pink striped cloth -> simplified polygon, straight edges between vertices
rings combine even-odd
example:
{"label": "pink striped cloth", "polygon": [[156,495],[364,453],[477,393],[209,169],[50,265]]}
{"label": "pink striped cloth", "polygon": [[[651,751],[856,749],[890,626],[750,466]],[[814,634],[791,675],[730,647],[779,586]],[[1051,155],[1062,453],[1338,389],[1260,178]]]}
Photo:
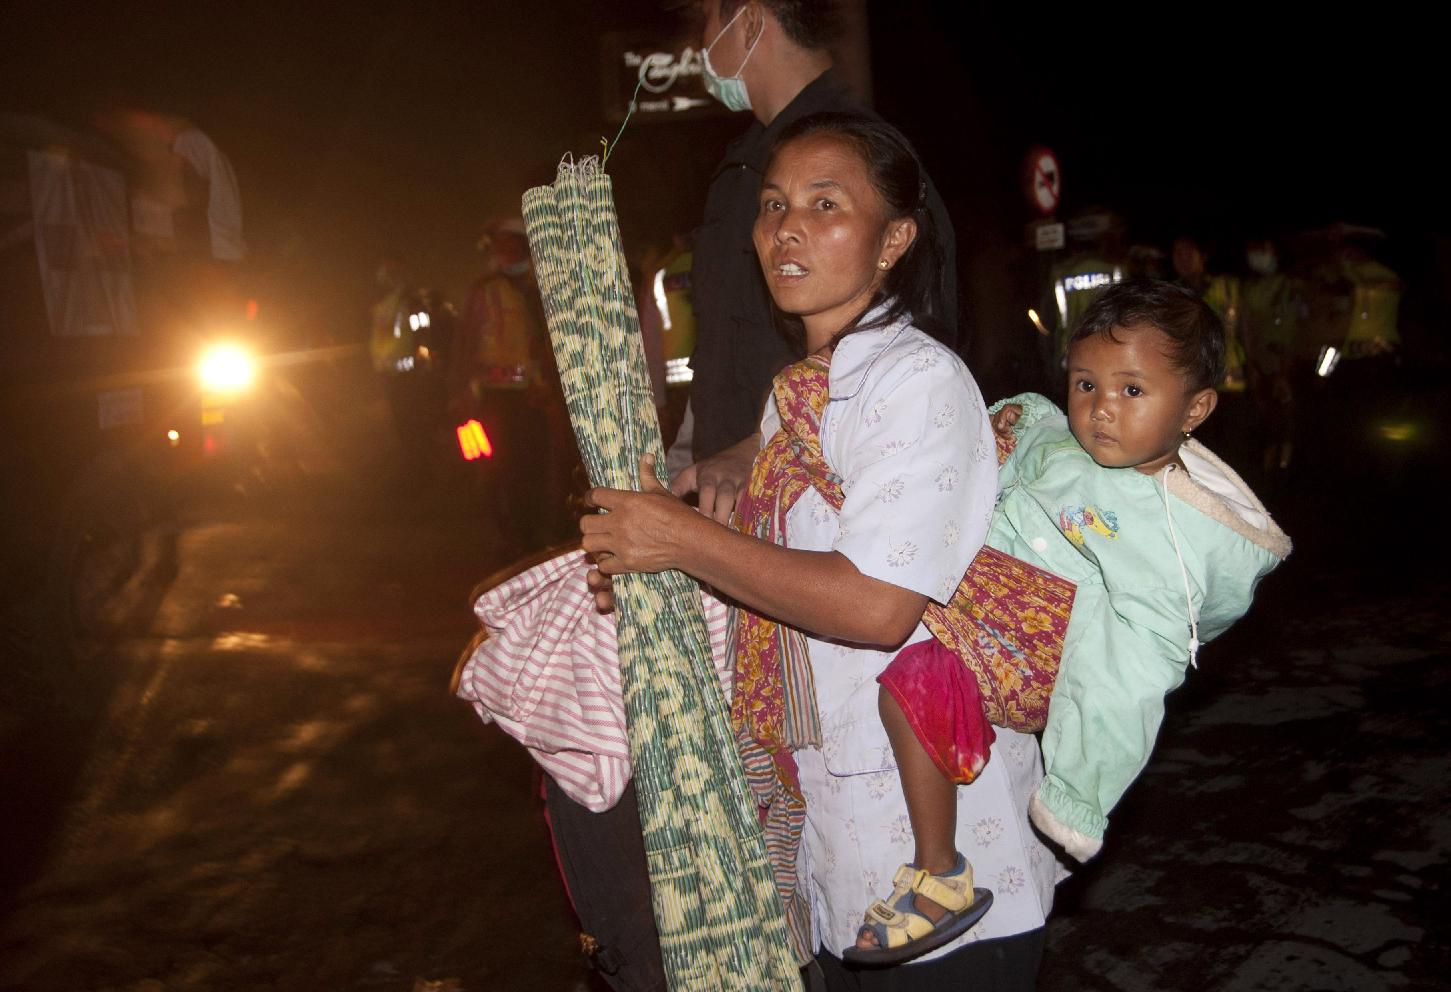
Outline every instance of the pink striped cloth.
{"label": "pink striped cloth", "polygon": [[[590,566],[581,550],[544,562],[492,588],[477,599],[473,609],[489,634],[463,667],[457,695],[471,703],[484,722],[494,722],[521,743],[567,795],[595,813],[610,809],[619,799],[631,776],[614,618],[597,612],[585,579]],[[726,649],[727,606],[702,590],[702,601],[713,660],[728,702],[733,671]]]}

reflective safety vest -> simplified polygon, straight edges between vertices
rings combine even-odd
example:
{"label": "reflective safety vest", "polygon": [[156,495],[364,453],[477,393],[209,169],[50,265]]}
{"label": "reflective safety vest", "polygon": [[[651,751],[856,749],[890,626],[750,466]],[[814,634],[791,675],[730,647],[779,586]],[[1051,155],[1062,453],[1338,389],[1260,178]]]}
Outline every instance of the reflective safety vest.
{"label": "reflective safety vest", "polygon": [[1058,324],[1055,330],[1055,359],[1060,367],[1066,360],[1069,339],[1087,308],[1108,286],[1123,280],[1124,276],[1121,265],[1109,263],[1093,255],[1080,255],[1071,258],[1053,268],[1051,275],[1058,314]]}
{"label": "reflective safety vest", "polygon": [[418,348],[429,339],[431,319],[427,309],[416,296],[400,289],[391,292],[373,305],[371,319],[370,354],[374,371],[382,373],[397,374],[412,371],[420,353]]}
{"label": "reflective safety vest", "polygon": [[1225,374],[1218,387],[1225,392],[1243,392],[1246,388],[1246,354],[1241,327],[1243,312],[1242,285],[1238,277],[1230,275],[1211,276],[1202,298],[1223,320],[1225,335]]}
{"label": "reflective safety vest", "polygon": [[1399,344],[1398,315],[1402,290],[1398,275],[1387,267],[1370,258],[1346,263],[1346,273],[1353,285],[1348,327],[1345,339],[1347,352],[1353,354],[1388,350]]}
{"label": "reflective safety vest", "polygon": [[522,292],[505,275],[482,278],[475,283],[460,321],[459,332],[460,357],[466,363],[468,378],[483,388],[524,389],[539,379],[539,371],[531,349],[535,338],[542,333]]}
{"label": "reflective safety vest", "polygon": [[1304,306],[1299,289],[1293,280],[1283,272],[1252,277],[1243,284],[1243,310],[1241,320],[1242,336],[1248,360],[1255,369],[1264,374],[1274,374],[1280,372],[1299,346],[1298,338]]}
{"label": "reflective safety vest", "polygon": [[666,266],[655,273],[653,278],[652,295],[661,319],[663,354],[667,387],[687,385],[693,377],[688,362],[696,344],[696,321],[693,306],[691,286],[692,252],[684,251],[675,256]]}

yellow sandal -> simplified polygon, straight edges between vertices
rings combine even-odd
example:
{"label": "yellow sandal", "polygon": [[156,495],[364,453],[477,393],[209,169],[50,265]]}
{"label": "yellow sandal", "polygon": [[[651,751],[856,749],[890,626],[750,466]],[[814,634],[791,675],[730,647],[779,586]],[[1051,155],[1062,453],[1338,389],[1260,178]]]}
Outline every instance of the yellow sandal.
{"label": "yellow sandal", "polygon": [[[904,863],[895,873],[893,891],[887,901],[877,900],[868,909],[858,936],[870,933],[876,937],[879,946],[872,948],[849,947],[843,951],[842,959],[849,964],[867,966],[890,966],[912,959],[944,945],[971,928],[990,908],[993,898],[990,890],[973,887],[973,873],[970,865],[960,853],[953,871],[938,876]],[[915,895],[922,895],[947,911],[936,923],[915,909]]]}

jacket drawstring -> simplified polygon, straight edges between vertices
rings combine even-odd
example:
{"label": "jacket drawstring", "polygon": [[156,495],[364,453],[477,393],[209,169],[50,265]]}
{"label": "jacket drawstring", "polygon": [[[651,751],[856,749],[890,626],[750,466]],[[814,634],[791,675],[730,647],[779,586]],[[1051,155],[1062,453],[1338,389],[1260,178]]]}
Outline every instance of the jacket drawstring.
{"label": "jacket drawstring", "polygon": [[1197,669],[1197,653],[1199,646],[1197,616],[1192,601],[1191,588],[1185,563],[1177,538],[1177,534],[1174,526],[1167,487],[1167,475],[1178,466],[1170,464],[1164,468],[1163,477],[1159,480],[1169,531],[1183,579],[1189,625],[1190,638],[1188,646],[1190,664]]}

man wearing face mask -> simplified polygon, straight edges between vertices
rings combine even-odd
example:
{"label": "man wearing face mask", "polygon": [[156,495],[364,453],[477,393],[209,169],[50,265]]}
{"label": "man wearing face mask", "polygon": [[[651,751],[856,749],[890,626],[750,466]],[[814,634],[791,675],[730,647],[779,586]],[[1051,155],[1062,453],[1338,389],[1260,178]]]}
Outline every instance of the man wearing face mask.
{"label": "man wearing face mask", "polygon": [[[770,301],[750,242],[762,177],[774,139],[790,122],[821,111],[870,112],[834,69],[828,47],[841,31],[835,5],[825,0],[700,0],[705,79],[709,92],[732,111],[750,111],[756,120],[728,148],[710,183],[702,225],[696,232],[692,285],[698,340],[690,363],[694,374],[690,404],[691,451],[696,463],[673,477],[677,496],[698,490],[701,508],[725,523],[749,471],[761,410],[775,373],[798,356],[773,325]],[[945,297],[950,312],[936,315],[952,336],[956,331],[955,238],[945,205],[928,179],[927,203],[940,237]]]}

